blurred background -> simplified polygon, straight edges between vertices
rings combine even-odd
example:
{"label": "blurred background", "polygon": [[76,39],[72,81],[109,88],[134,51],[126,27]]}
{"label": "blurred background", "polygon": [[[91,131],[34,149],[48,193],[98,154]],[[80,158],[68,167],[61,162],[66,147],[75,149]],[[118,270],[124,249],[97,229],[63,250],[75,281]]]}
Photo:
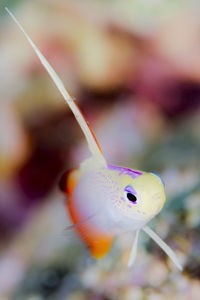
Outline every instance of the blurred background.
{"label": "blurred background", "polygon": [[[200,170],[200,4],[198,0],[129,0],[125,1],[91,0],[29,0],[2,0],[0,6],[0,300],[144,300],[177,299],[200,300],[200,294]],[[103,260],[95,261],[73,231],[65,228],[71,223],[65,210],[65,195],[59,191],[58,181],[64,171],[78,166],[81,161],[89,155],[85,139],[73,116],[23,35],[4,10],[4,6],[8,6],[21,22],[32,38],[53,66],[84,113],[96,135],[107,160],[116,165],[156,172],[162,176],[166,187],[167,199],[165,207],[150,225],[175,251],[185,268],[181,274],[158,247],[142,234],[136,263],[132,269],[126,269],[132,238],[127,234],[116,239],[111,251]]]}

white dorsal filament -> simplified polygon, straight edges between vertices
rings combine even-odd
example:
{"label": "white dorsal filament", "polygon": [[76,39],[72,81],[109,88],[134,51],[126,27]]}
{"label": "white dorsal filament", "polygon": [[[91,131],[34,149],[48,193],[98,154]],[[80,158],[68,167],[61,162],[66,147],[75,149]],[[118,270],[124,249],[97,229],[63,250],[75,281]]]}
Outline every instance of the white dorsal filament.
{"label": "white dorsal filament", "polygon": [[66,101],[73,113],[83,132],[86,138],[88,145],[90,151],[93,157],[96,161],[99,166],[106,166],[106,162],[101,150],[95,137],[93,133],[77,105],[69,93],[65,88],[63,83],[53,68],[37,47],[30,37],[26,32],[23,27],[20,23],[7,7],[5,9],[23,33],[36,54],[44,67],[52,79],[58,89]]}

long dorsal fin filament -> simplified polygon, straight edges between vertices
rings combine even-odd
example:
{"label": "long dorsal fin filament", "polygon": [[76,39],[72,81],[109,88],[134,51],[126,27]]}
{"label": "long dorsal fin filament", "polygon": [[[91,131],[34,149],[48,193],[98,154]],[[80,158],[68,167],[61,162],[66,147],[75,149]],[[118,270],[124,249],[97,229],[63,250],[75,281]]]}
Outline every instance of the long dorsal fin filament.
{"label": "long dorsal fin filament", "polygon": [[41,62],[44,67],[52,79],[58,89],[66,101],[73,113],[83,132],[86,138],[88,145],[90,151],[92,155],[99,162],[97,163],[103,166],[106,166],[106,162],[99,145],[93,132],[87,123],[85,119],[78,106],[71,96],[70,94],[65,88],[63,83],[53,68],[37,47],[30,37],[26,32],[23,27],[13,14],[10,11],[7,7],[5,9],[23,33]]}

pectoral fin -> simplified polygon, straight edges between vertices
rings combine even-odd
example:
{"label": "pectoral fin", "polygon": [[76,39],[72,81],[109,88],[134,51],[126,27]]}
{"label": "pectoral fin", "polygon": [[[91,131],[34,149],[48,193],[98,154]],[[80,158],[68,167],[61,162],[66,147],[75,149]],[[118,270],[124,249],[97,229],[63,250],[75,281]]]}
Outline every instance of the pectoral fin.
{"label": "pectoral fin", "polygon": [[160,246],[160,247],[171,259],[174,263],[179,269],[181,272],[183,269],[183,268],[179,262],[177,257],[174,251],[158,236],[152,229],[147,226],[146,226],[142,229]]}

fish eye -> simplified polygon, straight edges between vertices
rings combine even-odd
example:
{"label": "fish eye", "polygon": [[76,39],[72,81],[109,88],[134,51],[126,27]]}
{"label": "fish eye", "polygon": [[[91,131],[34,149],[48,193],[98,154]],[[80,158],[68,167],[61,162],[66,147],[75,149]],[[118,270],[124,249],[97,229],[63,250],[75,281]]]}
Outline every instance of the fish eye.
{"label": "fish eye", "polygon": [[137,199],[135,195],[129,192],[127,194],[127,199],[133,203],[136,203],[137,201]]}

